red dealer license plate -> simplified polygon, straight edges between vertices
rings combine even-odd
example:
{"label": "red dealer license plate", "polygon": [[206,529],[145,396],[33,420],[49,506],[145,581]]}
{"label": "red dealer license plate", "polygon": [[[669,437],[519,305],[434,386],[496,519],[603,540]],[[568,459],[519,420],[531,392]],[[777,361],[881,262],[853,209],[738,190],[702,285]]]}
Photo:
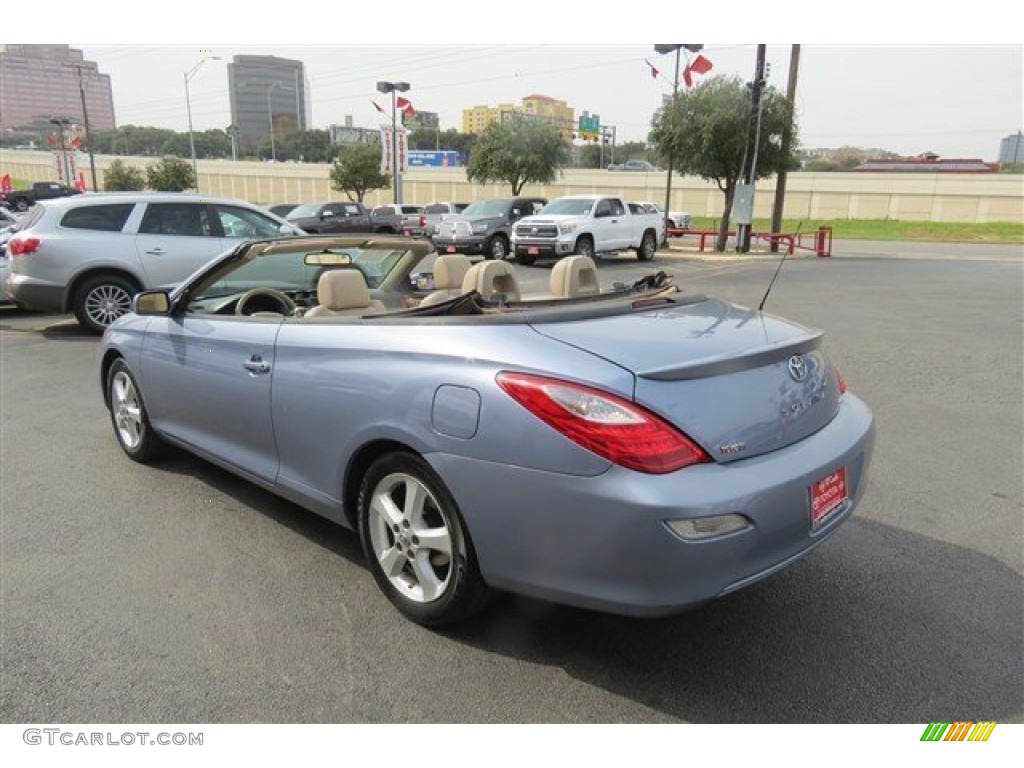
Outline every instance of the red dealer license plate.
{"label": "red dealer license plate", "polygon": [[811,525],[812,529],[817,527],[848,498],[845,467],[839,469],[811,485]]}
{"label": "red dealer license plate", "polygon": [[449,245],[447,246],[446,247],[446,252],[449,253],[455,253],[456,249],[454,245]]}
{"label": "red dealer license plate", "polygon": [[538,255],[539,253],[539,249],[535,247],[528,247],[527,250],[528,255]]}

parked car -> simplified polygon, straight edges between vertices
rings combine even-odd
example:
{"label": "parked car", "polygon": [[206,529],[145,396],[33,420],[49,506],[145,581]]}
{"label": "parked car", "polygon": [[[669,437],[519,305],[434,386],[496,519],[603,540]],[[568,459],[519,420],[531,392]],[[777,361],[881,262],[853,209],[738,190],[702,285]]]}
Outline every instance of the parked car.
{"label": "parked car", "polygon": [[378,231],[373,225],[368,211],[361,203],[346,201],[342,202],[310,203],[297,206],[286,217],[287,221],[307,233],[344,233],[359,232],[368,233]]}
{"label": "parked car", "polygon": [[690,229],[691,225],[691,217],[689,213],[681,211],[670,211],[665,217],[663,205],[655,202],[647,201],[640,202],[649,212],[659,213],[666,226],[664,242],[669,234],[668,230],[675,229]]}
{"label": "parked car", "polygon": [[83,194],[79,189],[56,182],[35,182],[31,187],[24,189],[14,189],[6,193],[0,193],[0,203],[22,213],[40,201],[79,195]]}
{"label": "parked car", "polygon": [[450,216],[438,224],[437,231],[431,236],[437,250],[445,253],[482,254],[488,259],[503,259],[511,253],[510,244],[512,228],[515,222],[540,210],[547,202],[545,198],[525,197],[512,197],[478,200],[466,207],[461,214]]}
{"label": "parked car", "polygon": [[538,257],[559,258],[571,254],[593,255],[631,249],[636,251],[639,261],[652,260],[661,240],[658,233],[663,232],[663,221],[661,215],[645,212],[633,213],[621,198],[601,195],[577,195],[559,198],[546,205],[538,214],[521,219],[513,229],[512,247],[516,262],[530,266]]}
{"label": "parked car", "polygon": [[467,203],[440,202],[435,202],[424,206],[422,212],[424,220],[423,234],[429,237],[436,234],[438,224],[445,219],[463,212],[468,205]]}
{"label": "parked car", "polygon": [[[668,615],[748,586],[794,563],[837,531],[864,493],[874,438],[873,414],[850,392],[822,347],[823,334],[767,314],[678,290],[663,272],[606,293],[516,302],[505,292],[490,302],[479,291],[391,312],[365,277],[378,287],[402,284],[433,254],[426,239],[320,236],[243,243],[171,291],[147,291],[136,297],[134,311],[112,323],[99,347],[98,372],[116,441],[131,460],[153,462],[166,444],[178,445],[357,532],[371,572],[384,594],[406,617],[425,626],[456,622],[482,609],[496,589],[592,609],[642,616]],[[477,286],[488,273],[508,280],[515,266],[484,260],[468,269],[462,286]],[[555,266],[563,276],[595,269],[589,257],[572,257]]]}
{"label": "parked car", "polygon": [[130,308],[133,295],[143,289],[178,283],[216,255],[248,239],[273,237],[303,232],[244,200],[173,193],[102,193],[41,202],[25,215],[7,245],[11,264],[6,283],[8,293],[21,307],[52,312],[73,312],[81,325],[98,333]]}
{"label": "parked car", "polygon": [[661,170],[648,161],[640,159],[631,159],[622,164],[611,164],[606,167],[610,171],[633,171],[652,172]]}
{"label": "parked car", "polygon": [[371,219],[375,225],[375,231],[418,236],[424,234],[426,223],[422,208],[422,206],[409,204],[393,204],[377,206],[371,210]]}

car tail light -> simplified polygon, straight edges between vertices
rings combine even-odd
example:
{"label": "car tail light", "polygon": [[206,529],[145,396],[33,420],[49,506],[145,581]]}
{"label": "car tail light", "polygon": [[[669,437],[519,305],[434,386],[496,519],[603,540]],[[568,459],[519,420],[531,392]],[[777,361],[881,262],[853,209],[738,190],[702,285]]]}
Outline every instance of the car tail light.
{"label": "car tail light", "polygon": [[13,237],[8,243],[8,249],[12,256],[35,254],[41,243],[41,239],[34,237]]}
{"label": "car tail light", "polygon": [[662,419],[630,401],[600,390],[574,383],[535,375],[503,372],[495,378],[500,387],[525,408],[557,431],[586,449],[623,467],[651,474],[664,474],[697,463],[710,461],[710,457],[689,438]]}

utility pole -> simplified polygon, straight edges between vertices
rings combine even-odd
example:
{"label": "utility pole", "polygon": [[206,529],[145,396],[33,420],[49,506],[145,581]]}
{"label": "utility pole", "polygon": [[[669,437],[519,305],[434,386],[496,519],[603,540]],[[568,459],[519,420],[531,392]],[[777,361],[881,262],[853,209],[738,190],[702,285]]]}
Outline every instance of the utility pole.
{"label": "utility pole", "polygon": [[[771,226],[771,232],[779,232],[782,226],[787,178],[787,171],[783,168],[778,171]],[[792,44],[786,95],[786,100],[792,112],[795,108],[795,96],[797,87],[800,53],[800,44]],[[792,140],[791,121],[786,127],[781,140],[781,149],[784,157],[789,156]],[[773,253],[777,253],[779,248],[779,241],[773,238],[769,248]]]}
{"label": "utility pole", "polygon": [[[745,253],[749,251],[751,226],[753,218],[753,206],[756,160],[759,138],[762,93],[765,83],[764,76],[766,53],[766,44],[758,44],[757,49],[754,80],[749,86],[751,90],[751,105],[750,126],[748,130],[748,143],[742,176],[746,190],[739,190],[749,193],[749,211],[744,207],[744,213],[738,216],[736,247],[737,252]],[[739,216],[748,220],[741,223]]]}
{"label": "utility pole", "polygon": [[93,141],[86,100],[83,69],[87,68],[82,64],[66,63],[65,66],[75,69],[78,76],[81,104],[85,129],[93,191],[98,191],[97,178],[94,158]]}

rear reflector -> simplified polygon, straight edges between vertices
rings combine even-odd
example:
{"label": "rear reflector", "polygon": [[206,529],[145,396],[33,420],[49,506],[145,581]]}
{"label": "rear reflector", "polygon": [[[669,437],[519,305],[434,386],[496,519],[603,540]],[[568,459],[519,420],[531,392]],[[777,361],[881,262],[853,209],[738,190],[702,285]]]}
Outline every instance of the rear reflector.
{"label": "rear reflector", "polygon": [[749,526],[749,522],[744,516],[737,514],[727,514],[712,517],[666,521],[671,530],[683,538],[689,540],[701,540],[719,536],[741,530]]}
{"label": "rear reflector", "polygon": [[659,417],[634,403],[606,392],[580,384],[529,374],[502,372],[495,377],[500,387],[530,412],[569,439],[590,451],[623,467],[650,474],[665,474],[696,463],[711,461],[710,457],[687,436]]}

